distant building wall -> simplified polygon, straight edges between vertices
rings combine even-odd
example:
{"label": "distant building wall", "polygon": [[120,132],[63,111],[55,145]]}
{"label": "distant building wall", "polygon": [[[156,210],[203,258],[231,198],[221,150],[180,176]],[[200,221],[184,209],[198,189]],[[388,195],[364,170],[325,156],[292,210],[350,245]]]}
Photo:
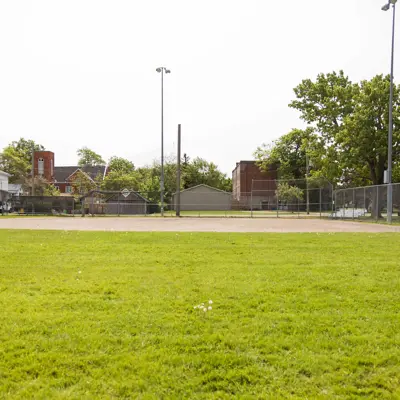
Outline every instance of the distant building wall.
{"label": "distant building wall", "polygon": [[[232,209],[232,194],[204,185],[200,185],[195,187],[187,189],[181,192],[180,199],[181,206],[180,207],[181,211],[224,211]],[[173,205],[176,207],[176,194],[174,194],[172,200]]]}
{"label": "distant building wall", "polygon": [[[263,198],[272,198],[276,189],[277,171],[276,166],[271,166],[270,170],[266,172],[260,170],[255,161],[241,161],[237,163],[235,168],[232,173],[233,197],[237,205],[244,207],[245,204],[249,205],[260,205]],[[252,196],[252,191],[253,193],[253,199]]]}

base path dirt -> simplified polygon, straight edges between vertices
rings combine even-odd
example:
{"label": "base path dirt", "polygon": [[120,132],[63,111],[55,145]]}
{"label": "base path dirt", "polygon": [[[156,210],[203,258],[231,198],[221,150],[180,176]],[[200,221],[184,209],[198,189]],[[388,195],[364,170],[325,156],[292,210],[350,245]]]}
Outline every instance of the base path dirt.
{"label": "base path dirt", "polygon": [[139,231],[190,232],[315,232],[400,232],[400,226],[391,226],[380,224],[312,219],[272,219],[228,218],[165,218],[143,217],[133,218],[115,217],[38,217],[0,218],[0,229],[62,230],[103,231]]}

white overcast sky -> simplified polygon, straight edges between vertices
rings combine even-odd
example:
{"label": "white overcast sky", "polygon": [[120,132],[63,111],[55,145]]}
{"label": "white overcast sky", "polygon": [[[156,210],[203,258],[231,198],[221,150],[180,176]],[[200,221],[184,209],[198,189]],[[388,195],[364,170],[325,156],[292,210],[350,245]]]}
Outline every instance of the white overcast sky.
{"label": "white overcast sky", "polygon": [[[114,155],[125,157],[140,166],[160,157],[160,75],[155,72],[156,67],[164,65],[173,71],[165,80],[165,154],[176,153],[177,124],[182,123],[182,151],[192,157],[199,156],[218,164],[223,171],[230,174],[237,161],[249,159],[258,145],[269,142],[296,127],[303,127],[297,112],[286,106],[294,97],[292,89],[304,78],[315,78],[318,73],[342,69],[354,80],[366,79],[380,73],[388,73],[390,62],[391,14],[380,11],[384,0],[168,0],[58,0],[10,1],[0,0],[0,148],[21,137],[33,139],[55,153],[56,165],[72,165],[77,163],[76,149],[87,145],[107,159]],[[400,37],[396,47],[400,67]]]}

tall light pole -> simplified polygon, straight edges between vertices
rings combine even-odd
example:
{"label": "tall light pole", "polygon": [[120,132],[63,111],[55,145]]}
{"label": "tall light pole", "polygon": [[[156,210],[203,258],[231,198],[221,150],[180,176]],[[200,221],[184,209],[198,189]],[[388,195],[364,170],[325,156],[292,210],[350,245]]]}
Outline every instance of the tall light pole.
{"label": "tall light pole", "polygon": [[393,86],[394,64],[394,54],[395,32],[395,21],[396,7],[395,7],[397,0],[389,0],[389,2],[382,7],[382,11],[386,11],[390,10],[390,6],[393,5],[392,41],[391,54],[391,63],[390,86],[389,115],[388,145],[388,158],[387,181],[388,186],[387,189],[387,222],[392,224],[393,197],[392,180],[392,148],[393,126]]}
{"label": "tall light pole", "polygon": [[171,73],[171,71],[164,67],[160,67],[155,70],[159,73],[161,73],[161,175],[160,184],[161,216],[164,216],[164,93],[163,95],[164,87],[164,73],[167,74]]}

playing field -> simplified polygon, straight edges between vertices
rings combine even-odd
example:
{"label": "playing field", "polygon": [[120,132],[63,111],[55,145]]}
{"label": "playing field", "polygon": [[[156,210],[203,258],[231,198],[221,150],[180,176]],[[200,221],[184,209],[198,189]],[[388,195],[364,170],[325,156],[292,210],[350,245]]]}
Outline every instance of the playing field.
{"label": "playing field", "polygon": [[93,231],[108,231],[177,232],[299,232],[400,232],[400,225],[388,225],[373,223],[312,218],[308,219],[286,218],[205,218],[197,218],[193,217],[179,218],[131,217],[27,217],[0,218],[0,229],[24,229],[47,230],[70,230]]}
{"label": "playing field", "polygon": [[[85,232],[0,230],[1,251],[0,272],[0,398],[20,399],[189,398],[369,398],[400,398],[400,323],[399,319],[400,273],[400,237],[397,233],[375,234],[336,233],[289,234]],[[204,311],[193,306],[213,300],[212,310]]]}

